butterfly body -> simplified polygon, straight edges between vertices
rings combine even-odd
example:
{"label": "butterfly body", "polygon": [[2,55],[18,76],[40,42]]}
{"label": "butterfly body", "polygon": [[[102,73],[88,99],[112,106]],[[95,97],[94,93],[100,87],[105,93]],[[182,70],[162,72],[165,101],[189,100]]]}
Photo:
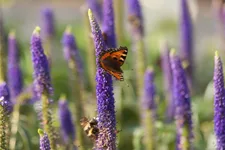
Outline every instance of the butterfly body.
{"label": "butterfly body", "polygon": [[123,80],[123,76],[122,74],[123,72],[121,68],[119,68],[123,65],[127,55],[128,51],[127,47],[120,47],[118,48],[111,48],[104,52],[100,55],[100,62],[99,62],[101,67],[107,72],[113,76],[118,80],[122,81]]}

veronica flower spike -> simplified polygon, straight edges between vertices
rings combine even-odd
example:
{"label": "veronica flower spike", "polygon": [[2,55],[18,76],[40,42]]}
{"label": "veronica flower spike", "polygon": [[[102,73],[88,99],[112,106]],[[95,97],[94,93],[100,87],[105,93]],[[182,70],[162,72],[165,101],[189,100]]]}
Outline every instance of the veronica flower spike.
{"label": "veronica flower spike", "polygon": [[214,81],[214,130],[216,138],[216,144],[217,150],[220,150],[225,149],[225,117],[224,119],[225,107],[224,103],[225,97],[224,80],[223,69],[223,65],[221,59],[218,54],[218,52],[215,52],[214,75],[213,79]]}
{"label": "veronica flower spike", "polygon": [[10,96],[8,87],[4,81],[0,81],[0,115],[1,113],[0,118],[0,149],[4,149],[5,150],[9,149],[9,144],[8,146],[9,140],[8,142],[9,138],[7,132],[10,132],[8,131],[9,121],[9,116],[13,109],[13,106],[10,100]]}
{"label": "veronica flower spike", "polygon": [[40,27],[36,27],[34,31],[33,32],[31,39],[31,50],[33,66],[34,71],[33,75],[34,81],[33,86],[37,96],[42,99],[42,118],[44,126],[44,128],[49,137],[51,148],[53,150],[57,149],[56,148],[54,133],[54,129],[52,125],[52,115],[51,115],[49,98],[52,94],[53,93],[53,89],[51,84],[51,80],[49,70],[49,64],[46,56],[44,53],[40,36]]}
{"label": "veronica flower spike", "polygon": [[113,4],[113,0],[104,0],[103,3],[103,22],[102,26],[103,36],[107,47],[111,48],[115,48],[116,46],[116,40],[114,20],[114,13]]}
{"label": "veronica flower spike", "polygon": [[170,60],[172,69],[173,79],[173,85],[175,104],[175,117],[177,133],[177,141],[176,146],[177,150],[184,150],[191,149],[192,147],[192,140],[193,136],[192,127],[192,117],[191,104],[191,100],[189,91],[186,77],[184,69],[182,67],[181,61],[173,48],[170,53]]}
{"label": "veronica flower spike", "polygon": [[116,126],[115,107],[115,101],[113,95],[113,91],[112,78],[110,74],[106,73],[105,72],[100,66],[99,62],[99,58],[101,53],[107,50],[106,45],[103,39],[102,33],[98,24],[92,13],[92,12],[89,8],[88,13],[89,19],[93,36],[95,45],[96,61],[97,70],[96,75],[96,88],[97,104],[98,122],[99,132],[97,140],[95,145],[98,150],[102,150],[104,149],[111,150],[115,150],[116,148]]}
{"label": "veronica flower spike", "polygon": [[180,0],[181,5],[180,28],[180,45],[181,43],[180,50],[180,55],[183,62],[184,64],[185,62],[187,67],[184,69],[187,70],[187,75],[189,84],[191,85],[192,83],[192,74],[193,58],[193,54],[192,56],[193,50],[193,30],[191,16],[189,11],[188,2],[190,1],[186,0]]}
{"label": "veronica flower spike", "polygon": [[8,38],[8,77],[8,83],[11,95],[11,97],[14,103],[16,102],[15,100],[16,96],[18,96],[22,90],[23,84],[22,72],[19,63],[19,50],[17,45],[17,41],[15,36],[15,32],[13,31],[11,31]]}
{"label": "veronica flower spike", "polygon": [[126,0],[126,3],[128,7],[128,13],[129,17],[128,19],[131,25],[133,34],[136,38],[139,38],[144,36],[144,30],[143,21],[143,17],[141,8],[139,0]]}
{"label": "veronica flower spike", "polygon": [[155,145],[156,147],[154,140],[155,142],[154,130],[154,126],[156,114],[156,105],[155,101],[156,89],[154,82],[154,71],[152,67],[150,67],[146,69],[146,70],[144,78],[144,92],[142,101],[143,119],[144,126],[145,130],[144,140],[146,149],[151,150],[155,149]]}
{"label": "veronica flower spike", "polygon": [[61,127],[61,131],[65,142],[68,143],[73,143],[73,142],[75,139],[75,134],[74,127],[72,119],[72,116],[68,106],[67,102],[65,98],[65,96],[61,96],[59,102],[59,115]]}
{"label": "veronica flower spike", "polygon": [[39,129],[38,128],[38,132],[40,137],[40,150],[51,150],[50,145],[49,139],[47,134],[46,133],[45,134],[43,130]]}
{"label": "veronica flower spike", "polygon": [[101,5],[98,0],[86,0],[88,7],[89,8],[93,11],[93,13],[96,17],[96,18],[99,23],[102,22],[102,17],[103,19],[102,15],[103,17],[102,13],[102,9]]}

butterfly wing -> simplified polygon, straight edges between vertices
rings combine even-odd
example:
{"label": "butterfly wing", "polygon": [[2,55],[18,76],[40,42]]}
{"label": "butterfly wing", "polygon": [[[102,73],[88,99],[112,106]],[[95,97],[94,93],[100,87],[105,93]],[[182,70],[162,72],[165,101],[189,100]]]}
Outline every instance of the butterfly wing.
{"label": "butterfly wing", "polygon": [[100,64],[104,70],[105,70],[112,75],[118,80],[123,80],[123,76],[122,74],[123,72],[121,68],[119,68],[123,65],[127,55],[128,49],[125,47],[121,47],[117,49],[110,49],[106,51],[106,52],[101,55],[100,60]]}
{"label": "butterfly wing", "polygon": [[119,47],[119,49],[117,49],[114,51],[110,52],[110,56],[116,61],[118,62],[121,67],[124,63],[128,52],[128,51],[127,47]]}

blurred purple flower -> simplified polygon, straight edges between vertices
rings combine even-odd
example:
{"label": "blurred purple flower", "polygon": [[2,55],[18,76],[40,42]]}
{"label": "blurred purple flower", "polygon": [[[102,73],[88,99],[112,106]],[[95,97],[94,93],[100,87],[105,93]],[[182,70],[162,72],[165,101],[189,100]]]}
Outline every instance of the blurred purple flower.
{"label": "blurred purple flower", "polygon": [[214,131],[216,136],[217,144],[217,148],[218,150],[225,149],[225,120],[224,116],[225,112],[225,105],[224,101],[225,97],[224,80],[223,71],[223,66],[220,56],[219,58],[217,51],[215,55],[214,75],[213,79],[214,81]]}
{"label": "blurred purple flower", "polygon": [[45,36],[46,37],[50,37],[54,36],[55,32],[55,23],[53,10],[50,8],[45,8],[41,11],[42,15],[42,18],[43,22],[42,20],[43,26],[43,32]]}
{"label": "blurred purple flower", "polygon": [[48,61],[44,53],[40,36],[40,28],[38,27],[36,27],[32,35],[31,40],[31,48],[32,59],[34,71],[33,75],[34,81],[34,91],[35,91],[37,96],[40,97],[45,91],[46,93],[47,94],[51,94],[53,93],[53,89],[51,84],[51,80],[50,76],[49,67]]}
{"label": "blurred purple flower", "polygon": [[170,122],[174,117],[174,111],[175,107],[173,97],[172,91],[173,93],[173,86],[172,71],[170,62],[170,58],[169,53],[170,53],[169,48],[167,43],[163,43],[161,49],[161,59],[162,63],[161,65],[163,73],[164,81],[164,87],[166,95],[167,103],[167,118]]}
{"label": "blurred purple flower", "polygon": [[[178,149],[182,149],[183,146],[188,146],[188,150],[191,146],[191,140],[193,136],[192,127],[192,120],[191,101],[190,96],[184,69],[182,67],[180,58],[175,54],[175,51],[171,51],[170,56],[171,65],[172,69],[173,77],[173,86],[175,102],[175,116],[177,132],[177,141],[180,142],[176,144]],[[187,140],[185,144],[183,140]],[[184,134],[185,130],[187,133]]]}
{"label": "blurred purple flower", "polygon": [[137,37],[145,35],[144,34],[143,19],[142,12],[139,0],[126,0],[126,4],[128,7],[128,12],[129,18],[128,18],[130,23],[132,27],[132,30],[133,34],[137,36]]}
{"label": "blurred purple flower", "polygon": [[90,9],[89,9],[88,13],[91,26],[92,33],[94,38],[96,57],[97,72],[96,73],[96,89],[97,103],[98,121],[98,126],[100,130],[97,141],[96,145],[99,150],[103,149],[114,150],[116,149],[116,127],[115,108],[115,101],[113,95],[113,90],[112,79],[111,75],[105,72],[100,66],[99,61],[99,57],[102,52],[106,51],[106,47],[105,43],[103,39],[102,33],[99,26],[92,13]]}
{"label": "blurred purple flower", "polygon": [[11,101],[10,100],[10,95],[8,87],[6,83],[5,82],[1,82],[0,85],[0,104],[3,108],[6,115],[8,115],[12,112],[13,108],[13,105]]}
{"label": "blurred purple flower", "polygon": [[64,52],[64,56],[65,58],[68,62],[72,60],[75,61],[75,62],[77,66],[77,71],[78,71],[81,78],[85,77],[84,76],[83,69],[83,63],[81,57],[81,56],[77,47],[75,38],[71,31],[71,27],[69,26],[68,26],[65,31],[63,37],[62,41]]}
{"label": "blurred purple flower", "polygon": [[156,109],[155,98],[156,90],[154,82],[154,72],[152,68],[148,68],[145,73],[144,82],[144,89],[143,104],[143,108],[149,110],[154,110]]}
{"label": "blurred purple flower", "polygon": [[102,15],[103,17],[102,11],[102,7],[100,3],[99,4],[99,0],[87,0],[88,9],[89,8],[93,11],[94,17],[95,15],[98,22],[102,22],[102,17],[103,19]]}
{"label": "blurred purple flower", "polygon": [[62,97],[59,101],[59,116],[61,125],[61,129],[64,139],[64,141],[68,143],[70,141],[68,140],[74,141],[75,138],[74,125],[73,125],[71,113],[68,107],[68,105],[65,99],[63,98]]}
{"label": "blurred purple flower", "polygon": [[193,50],[193,30],[191,17],[189,11],[187,0],[181,0],[181,5],[180,22],[180,52],[181,60],[186,62],[187,66],[186,71],[187,69],[188,80],[192,81],[191,80],[192,72],[193,58],[193,54],[192,56]]}
{"label": "blurred purple flower", "polygon": [[111,48],[115,48],[117,44],[116,43],[116,39],[114,23],[114,18],[113,1],[111,0],[104,0],[103,3],[103,22],[102,26],[103,36],[105,39],[104,38],[107,47]]}
{"label": "blurred purple flower", "polygon": [[19,63],[19,51],[17,46],[17,42],[15,37],[15,33],[13,32],[12,31],[9,35],[8,40],[8,77],[8,85],[10,90],[10,94],[13,101],[15,104],[15,97],[19,95],[22,90],[23,86],[23,82],[22,73]]}
{"label": "blurred purple flower", "polygon": [[40,129],[39,128],[38,132],[40,136],[40,150],[51,150],[50,146],[50,142],[47,134],[45,133]]}

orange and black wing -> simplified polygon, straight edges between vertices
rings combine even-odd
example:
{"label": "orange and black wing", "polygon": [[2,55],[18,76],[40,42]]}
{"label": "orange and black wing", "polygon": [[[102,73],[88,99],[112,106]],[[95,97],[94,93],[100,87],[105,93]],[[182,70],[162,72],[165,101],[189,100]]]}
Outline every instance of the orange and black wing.
{"label": "orange and black wing", "polygon": [[100,64],[102,68],[112,75],[117,79],[122,81],[123,80],[123,76],[122,74],[123,72],[121,68],[119,68],[123,65],[127,55],[128,49],[125,47],[121,47],[117,49],[110,49],[106,51],[108,52],[103,53],[100,58]]}
{"label": "orange and black wing", "polygon": [[110,56],[115,60],[118,61],[118,62],[121,67],[124,63],[126,59],[128,51],[127,47],[120,47],[114,51],[110,52]]}

